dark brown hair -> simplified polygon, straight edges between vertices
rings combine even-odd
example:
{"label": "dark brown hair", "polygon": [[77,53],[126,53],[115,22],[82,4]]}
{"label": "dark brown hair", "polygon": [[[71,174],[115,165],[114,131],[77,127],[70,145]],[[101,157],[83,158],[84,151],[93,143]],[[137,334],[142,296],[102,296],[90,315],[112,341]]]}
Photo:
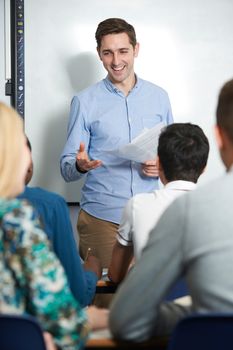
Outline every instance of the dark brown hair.
{"label": "dark brown hair", "polygon": [[95,36],[97,43],[97,48],[99,49],[101,45],[101,43],[103,36],[110,34],[114,34],[125,33],[128,35],[130,43],[131,43],[133,47],[135,47],[137,42],[136,38],[136,34],[133,26],[124,20],[120,18],[109,18],[105,20],[99,23],[99,24],[96,31]]}
{"label": "dark brown hair", "polygon": [[217,125],[223,129],[227,134],[232,142],[233,142],[233,79],[223,85],[222,89],[220,90],[216,114],[217,120]]}
{"label": "dark brown hair", "polygon": [[197,125],[189,123],[174,123],[164,128],[159,136],[158,151],[159,160],[165,176],[168,181],[183,180],[196,182],[206,166],[209,152],[209,143],[207,138],[202,129]]}

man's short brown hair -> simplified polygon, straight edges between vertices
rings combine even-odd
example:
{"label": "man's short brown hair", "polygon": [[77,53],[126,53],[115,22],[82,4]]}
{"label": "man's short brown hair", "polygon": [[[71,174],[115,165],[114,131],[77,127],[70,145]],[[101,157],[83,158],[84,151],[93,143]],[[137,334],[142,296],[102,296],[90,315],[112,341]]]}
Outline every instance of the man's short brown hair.
{"label": "man's short brown hair", "polygon": [[128,35],[130,43],[131,43],[133,47],[135,47],[137,43],[135,30],[133,26],[124,20],[120,18],[109,18],[105,20],[99,23],[99,24],[96,31],[95,36],[97,42],[97,46],[98,50],[100,48],[102,39],[105,35],[112,34],[126,33]]}

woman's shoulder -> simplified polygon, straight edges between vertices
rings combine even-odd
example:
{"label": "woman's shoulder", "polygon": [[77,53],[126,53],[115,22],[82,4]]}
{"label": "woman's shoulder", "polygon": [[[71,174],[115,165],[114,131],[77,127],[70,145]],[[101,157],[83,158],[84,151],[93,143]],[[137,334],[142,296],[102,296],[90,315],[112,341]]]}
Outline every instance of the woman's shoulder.
{"label": "woman's shoulder", "polygon": [[4,205],[5,207],[1,222],[1,228],[4,235],[4,240],[12,242],[13,245],[17,245],[25,241],[33,241],[38,236],[46,236],[44,232],[42,231],[38,214],[30,204],[29,201],[17,199],[5,201]]}
{"label": "woman's shoulder", "polygon": [[31,204],[27,200],[23,199],[14,199],[10,200],[5,200],[4,203],[4,211],[2,217],[3,222],[11,222],[15,224],[18,222],[20,222],[25,219],[33,219],[38,216],[37,215],[36,211],[34,209]]}

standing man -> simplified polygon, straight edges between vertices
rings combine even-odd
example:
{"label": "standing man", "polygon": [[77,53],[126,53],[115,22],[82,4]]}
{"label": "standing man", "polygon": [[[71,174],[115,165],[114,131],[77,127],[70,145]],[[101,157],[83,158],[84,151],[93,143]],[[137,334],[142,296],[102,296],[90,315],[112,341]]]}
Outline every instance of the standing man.
{"label": "standing man", "polygon": [[115,239],[123,208],[129,198],[138,193],[151,191],[158,187],[158,171],[155,159],[149,159],[143,164],[121,159],[107,152],[129,143],[145,129],[149,129],[161,122],[168,124],[173,122],[172,114],[168,95],[163,89],[147,81],[141,79],[134,73],[134,60],[139,50],[134,27],[121,18],[109,18],[100,23],[96,31],[97,51],[100,59],[107,72],[107,77],[96,84],[78,93],[72,100],[68,130],[67,141],[61,156],[61,173],[66,181],[76,181],[86,175],[86,180],[82,190],[81,208],[78,220],[78,230],[80,238],[80,254],[84,258],[89,247],[94,249],[96,256],[100,258],[103,267],[107,267],[110,262],[112,249]]}

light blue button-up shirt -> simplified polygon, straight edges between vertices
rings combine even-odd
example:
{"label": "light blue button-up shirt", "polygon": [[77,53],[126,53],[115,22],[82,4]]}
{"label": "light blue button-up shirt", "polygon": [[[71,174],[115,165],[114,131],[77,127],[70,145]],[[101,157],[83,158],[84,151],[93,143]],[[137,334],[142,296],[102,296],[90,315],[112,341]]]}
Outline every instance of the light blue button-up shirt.
{"label": "light blue button-up shirt", "polygon": [[[158,187],[158,180],[142,175],[141,164],[119,158],[107,152],[122,146],[128,144],[146,128],[151,128],[161,122],[169,125],[173,120],[168,94],[163,89],[147,81],[137,78],[137,82],[127,97],[111,83],[109,79],[105,79],[77,94],[72,100],[69,120],[67,141],[61,156],[60,164],[62,175],[67,182],[74,181],[86,175],[86,180],[82,189],[81,208],[91,215],[98,218],[116,223],[120,222],[122,210],[128,199],[138,193],[152,191]],[[81,142],[84,142],[90,159],[98,159],[102,161],[102,166],[90,171],[85,175],[78,172],[75,165],[77,152]]]}

